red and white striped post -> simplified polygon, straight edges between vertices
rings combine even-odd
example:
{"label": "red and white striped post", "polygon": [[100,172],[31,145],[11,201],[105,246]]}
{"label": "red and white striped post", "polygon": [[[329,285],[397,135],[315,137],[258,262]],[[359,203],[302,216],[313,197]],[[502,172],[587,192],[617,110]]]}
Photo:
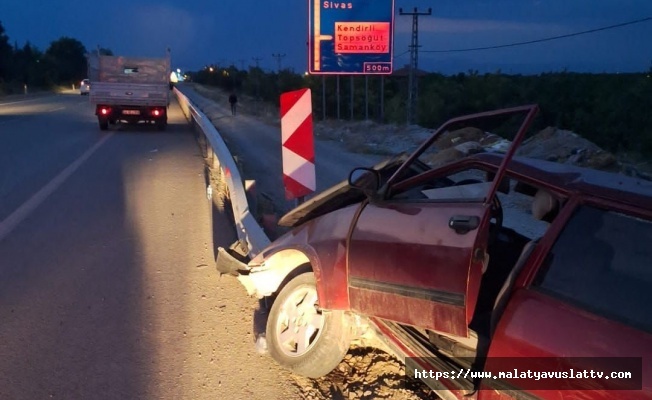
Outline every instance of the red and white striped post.
{"label": "red and white striped post", "polygon": [[309,88],[283,93],[280,98],[281,112],[282,151],[283,167],[283,178],[286,200],[298,199],[299,204],[303,201],[303,197],[315,191],[316,187],[312,109],[311,92]]}

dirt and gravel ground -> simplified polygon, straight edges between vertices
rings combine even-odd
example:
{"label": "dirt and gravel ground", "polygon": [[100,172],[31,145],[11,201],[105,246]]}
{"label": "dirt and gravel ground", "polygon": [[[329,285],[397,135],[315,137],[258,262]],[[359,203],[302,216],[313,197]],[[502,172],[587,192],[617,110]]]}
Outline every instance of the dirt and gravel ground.
{"label": "dirt and gravel ground", "polygon": [[420,399],[437,399],[439,398],[420,382],[405,378],[405,371],[404,366],[387,353],[373,348],[361,347],[352,347],[346,357],[335,370],[325,377],[320,379],[310,379],[298,376],[293,376],[305,399],[358,399],[365,400],[380,399],[397,400]]}

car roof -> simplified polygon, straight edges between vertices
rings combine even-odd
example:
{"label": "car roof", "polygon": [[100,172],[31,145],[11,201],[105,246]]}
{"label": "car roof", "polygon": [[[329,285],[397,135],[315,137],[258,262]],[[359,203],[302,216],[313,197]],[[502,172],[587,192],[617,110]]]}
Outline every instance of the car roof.
{"label": "car roof", "polygon": [[[507,173],[521,175],[543,183],[547,186],[566,192],[578,192],[589,196],[607,199],[635,206],[652,211],[652,181],[627,176],[619,174],[542,160],[515,156],[507,166]],[[488,152],[476,154],[469,157],[485,164],[498,168],[503,159],[504,154]]]}

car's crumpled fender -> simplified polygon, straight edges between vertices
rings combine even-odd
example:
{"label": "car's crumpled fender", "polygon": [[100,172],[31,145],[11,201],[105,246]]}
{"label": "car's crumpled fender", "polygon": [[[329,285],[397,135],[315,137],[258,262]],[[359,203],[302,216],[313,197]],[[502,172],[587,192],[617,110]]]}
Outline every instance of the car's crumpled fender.
{"label": "car's crumpled fender", "polygon": [[325,308],[344,309],[348,307],[348,297],[346,267],[346,243],[351,224],[360,205],[355,204],[332,212],[310,221],[282,236],[250,261],[246,266],[247,272],[241,274],[237,277],[250,294],[260,298],[271,295],[276,292],[290,274],[294,271],[304,272],[311,271],[315,274],[320,305]]}
{"label": "car's crumpled fender", "polygon": [[248,294],[261,298],[271,295],[276,292],[288,275],[297,269],[314,270],[316,276],[320,269],[318,266],[318,261],[314,254],[314,250],[300,240],[302,235],[292,237],[292,241],[281,240],[281,243],[276,242],[260,254],[247,264],[248,273],[244,274],[240,274],[237,278],[243,285],[246,289]]}

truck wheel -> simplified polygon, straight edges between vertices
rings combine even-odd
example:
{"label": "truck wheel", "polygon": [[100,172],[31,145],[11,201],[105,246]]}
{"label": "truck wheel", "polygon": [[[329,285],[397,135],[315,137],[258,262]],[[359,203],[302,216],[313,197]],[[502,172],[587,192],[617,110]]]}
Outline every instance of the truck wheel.
{"label": "truck wheel", "polygon": [[266,337],[270,356],[281,365],[300,375],[312,378],[322,377],[334,369],[341,361],[349,349],[352,336],[351,327],[343,311],[323,311],[318,308],[318,300],[315,279],[313,273],[304,273],[294,278],[280,291],[271,308],[267,323]]}
{"label": "truck wheel", "polygon": [[108,121],[106,120],[99,120],[99,126],[100,130],[108,130]]}

